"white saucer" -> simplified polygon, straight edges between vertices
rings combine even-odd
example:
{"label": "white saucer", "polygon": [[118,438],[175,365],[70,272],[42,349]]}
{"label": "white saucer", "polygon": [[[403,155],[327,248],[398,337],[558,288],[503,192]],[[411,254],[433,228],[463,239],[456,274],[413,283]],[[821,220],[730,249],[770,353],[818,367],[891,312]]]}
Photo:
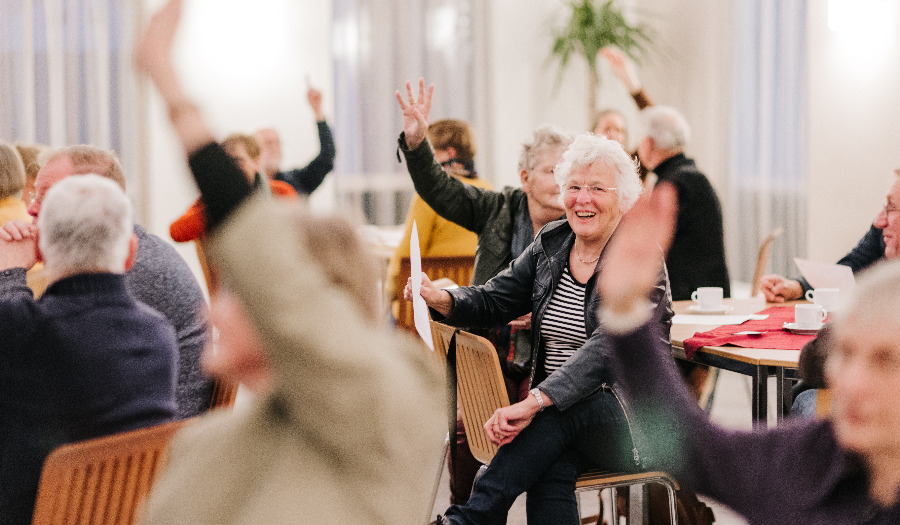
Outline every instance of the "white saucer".
{"label": "white saucer", "polygon": [[693,313],[702,314],[723,314],[732,311],[735,307],[728,305],[723,305],[717,308],[713,309],[703,309],[698,305],[692,305],[687,308]]}
{"label": "white saucer", "polygon": [[816,329],[799,328],[796,323],[784,323],[783,327],[790,332],[795,334],[806,335],[814,335],[818,333],[821,329],[821,327]]}

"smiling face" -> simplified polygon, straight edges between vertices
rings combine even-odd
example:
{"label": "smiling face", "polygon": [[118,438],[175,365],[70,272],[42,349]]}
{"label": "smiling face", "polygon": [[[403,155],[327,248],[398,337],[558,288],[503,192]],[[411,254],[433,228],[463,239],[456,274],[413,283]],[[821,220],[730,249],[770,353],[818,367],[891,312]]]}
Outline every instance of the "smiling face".
{"label": "smiling face", "polygon": [[573,166],[564,185],[564,206],[567,219],[577,238],[583,242],[605,242],[615,229],[623,215],[618,204],[618,196],[615,190],[608,190],[617,186],[616,169],[604,162],[596,162],[587,166]]}
{"label": "smiling face", "polygon": [[900,175],[898,175],[887,194],[885,206],[876,218],[873,224],[876,227],[882,229],[883,237],[885,244],[885,258],[889,259],[900,257]]}

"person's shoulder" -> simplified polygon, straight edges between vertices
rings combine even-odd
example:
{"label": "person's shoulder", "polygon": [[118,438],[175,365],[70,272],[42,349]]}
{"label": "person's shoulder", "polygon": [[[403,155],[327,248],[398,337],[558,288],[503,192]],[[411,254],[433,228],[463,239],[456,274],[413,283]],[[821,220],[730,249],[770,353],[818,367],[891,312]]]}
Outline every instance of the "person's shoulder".
{"label": "person's shoulder", "polygon": [[298,198],[297,192],[291,184],[283,180],[275,179],[270,179],[268,182],[273,195],[288,198]]}
{"label": "person's shoulder", "polygon": [[493,190],[492,184],[488,180],[481,178],[465,178],[461,180],[465,183],[478,188],[489,190]]}
{"label": "person's shoulder", "polygon": [[564,218],[549,223],[542,227],[536,236],[532,244],[537,249],[553,249],[563,240],[573,233],[571,227],[566,219]]}

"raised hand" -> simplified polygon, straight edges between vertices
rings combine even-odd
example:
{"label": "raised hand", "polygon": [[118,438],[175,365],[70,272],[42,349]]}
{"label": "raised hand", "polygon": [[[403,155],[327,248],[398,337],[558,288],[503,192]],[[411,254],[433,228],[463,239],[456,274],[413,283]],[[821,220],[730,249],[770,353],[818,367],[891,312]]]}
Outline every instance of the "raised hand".
{"label": "raised hand", "polygon": [[133,54],[133,61],[136,72],[149,76],[167,107],[169,118],[182,145],[188,153],[192,152],[215,140],[202,118],[197,107],[186,98],[174,68],[171,56],[174,39],[181,19],[183,0],[171,0],[155,13],[141,36],[137,39]]}
{"label": "raised hand", "polygon": [[600,54],[607,60],[613,72],[632,94],[638,92],[641,88],[641,84],[635,72],[631,60],[619,49],[608,47],[600,49]]}
{"label": "raised hand", "polygon": [[[171,58],[173,42],[181,17],[183,0],[171,0],[154,14],[143,34],[136,42],[133,54],[133,63],[136,71],[148,75],[157,83],[160,75],[174,75]],[[163,98],[168,94],[162,91]]]}
{"label": "raised hand", "polygon": [[317,89],[310,87],[307,92],[307,98],[310,105],[314,112],[317,121],[325,121],[324,114],[322,110],[322,93]]}
{"label": "raised hand", "polygon": [[425,139],[428,128],[428,120],[432,104],[432,99],[434,88],[433,84],[429,85],[426,92],[424,78],[419,78],[418,98],[414,97],[410,81],[406,81],[406,86],[408,101],[406,101],[399,90],[394,92],[403,112],[404,120],[404,130],[407,148],[411,150],[417,148]]}
{"label": "raised hand", "polygon": [[602,297],[604,308],[614,312],[627,313],[644,300],[657,282],[664,254],[672,241],[678,209],[677,192],[671,184],[663,182],[657,185],[649,198],[641,198],[621,221],[605,255],[604,268],[599,277],[598,287]]}

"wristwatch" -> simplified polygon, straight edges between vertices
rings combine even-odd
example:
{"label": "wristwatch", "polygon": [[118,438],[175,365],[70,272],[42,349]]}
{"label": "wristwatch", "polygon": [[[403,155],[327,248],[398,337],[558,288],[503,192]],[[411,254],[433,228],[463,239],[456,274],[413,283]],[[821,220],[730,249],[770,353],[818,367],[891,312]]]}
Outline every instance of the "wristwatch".
{"label": "wristwatch", "polygon": [[538,388],[534,388],[529,391],[530,395],[534,396],[538,404],[539,408],[539,412],[543,411],[545,408],[543,397],[539,389]]}

